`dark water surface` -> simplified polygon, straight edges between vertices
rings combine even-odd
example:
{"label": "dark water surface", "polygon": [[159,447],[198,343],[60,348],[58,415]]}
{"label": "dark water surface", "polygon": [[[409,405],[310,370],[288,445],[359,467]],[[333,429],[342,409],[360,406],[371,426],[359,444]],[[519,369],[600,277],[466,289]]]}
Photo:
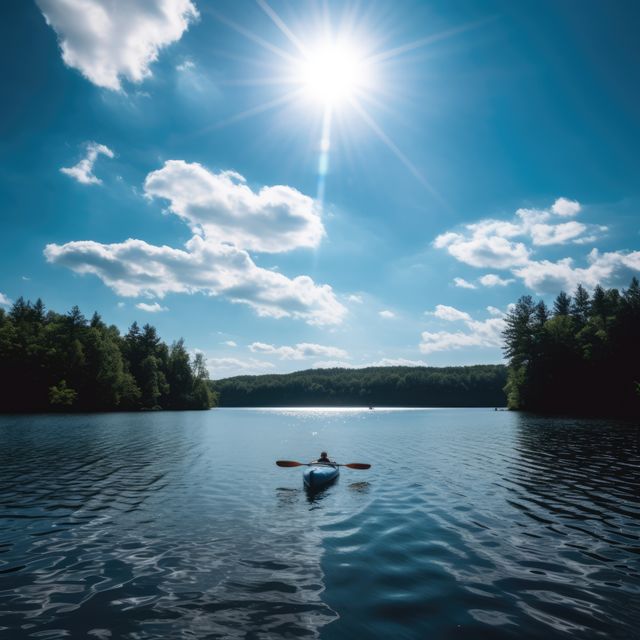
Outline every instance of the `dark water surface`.
{"label": "dark water surface", "polygon": [[[0,417],[0,638],[172,638],[640,638],[640,428],[634,424],[589,420],[547,419],[483,409],[393,410],[222,410],[206,412]],[[372,462],[371,471],[343,470],[338,483],[314,498],[302,491],[301,469],[276,468],[276,458],[308,460],[323,449],[341,462]]]}

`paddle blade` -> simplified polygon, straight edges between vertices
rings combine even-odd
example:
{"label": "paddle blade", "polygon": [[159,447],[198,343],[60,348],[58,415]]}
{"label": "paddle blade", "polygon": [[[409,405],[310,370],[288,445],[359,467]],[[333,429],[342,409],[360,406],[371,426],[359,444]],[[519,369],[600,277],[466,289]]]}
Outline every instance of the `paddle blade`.
{"label": "paddle blade", "polygon": [[360,463],[349,463],[347,464],[341,465],[352,469],[356,469],[365,470],[370,468],[372,464]]}
{"label": "paddle blade", "polygon": [[290,467],[305,466],[305,463],[301,463],[296,461],[283,460],[279,460],[275,462],[277,463],[276,464],[281,467]]}

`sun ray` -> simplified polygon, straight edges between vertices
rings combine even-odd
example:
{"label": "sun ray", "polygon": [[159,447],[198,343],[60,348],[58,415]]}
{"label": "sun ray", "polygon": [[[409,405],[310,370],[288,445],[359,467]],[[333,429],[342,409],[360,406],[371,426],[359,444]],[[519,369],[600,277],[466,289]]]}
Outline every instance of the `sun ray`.
{"label": "sun ray", "polygon": [[273,100],[261,104],[234,115],[212,126],[213,129],[218,129],[248,118],[252,117],[292,102],[300,97],[301,90],[299,88],[298,90],[290,92]]}
{"label": "sun ray", "polygon": [[303,55],[305,55],[306,48],[296,35],[290,30],[286,24],[275,11],[270,6],[265,0],[256,0],[258,4],[261,8],[269,17],[289,40],[298,50]]}
{"label": "sun ray", "polygon": [[[291,28],[267,0],[256,0],[259,7],[282,35],[289,47],[288,51],[221,15],[209,7],[205,10],[246,38],[275,55],[281,61],[259,78],[234,79],[225,83],[241,86],[275,86],[287,92],[283,95],[236,114],[210,127],[217,129],[277,108],[295,103],[321,118],[320,138],[317,143],[317,202],[323,207],[333,136],[346,137],[353,129],[342,122],[348,115],[360,119],[433,197],[444,206],[449,207],[432,184],[380,125],[377,118],[382,114],[392,115],[399,98],[397,87],[384,87],[382,73],[387,79],[401,59],[406,63],[412,52],[418,52],[436,43],[480,27],[497,18],[493,16],[452,28],[397,46],[382,50],[382,41],[389,41],[381,31],[377,37],[379,48],[374,48],[374,40],[365,33],[364,27],[372,21],[372,11],[366,12],[359,3],[346,6],[336,23],[332,18],[328,2],[315,4],[315,33]],[[266,59],[262,57],[255,63],[264,67]]]}
{"label": "sun ray", "polygon": [[387,135],[358,101],[354,99],[351,103],[363,120],[374,132],[379,138],[396,156],[419,182],[442,204],[446,204],[440,195],[435,189],[409,159]]}
{"label": "sun ray", "polygon": [[321,211],[324,206],[324,201],[326,178],[329,168],[329,155],[331,143],[331,135],[332,109],[330,105],[327,105],[324,112],[320,145],[320,152],[318,162],[318,172],[317,199]]}
{"label": "sun ray", "polygon": [[203,10],[211,15],[224,24],[230,27],[238,33],[242,35],[269,51],[275,54],[287,62],[295,64],[296,58],[282,49],[276,46],[227,18],[210,7],[207,7]]}
{"label": "sun ray", "polygon": [[367,61],[374,64],[395,58],[401,55],[417,49],[424,48],[433,43],[451,38],[463,33],[480,27],[496,19],[496,16],[492,16],[477,21],[449,29],[445,31],[428,36],[379,53],[371,56]]}

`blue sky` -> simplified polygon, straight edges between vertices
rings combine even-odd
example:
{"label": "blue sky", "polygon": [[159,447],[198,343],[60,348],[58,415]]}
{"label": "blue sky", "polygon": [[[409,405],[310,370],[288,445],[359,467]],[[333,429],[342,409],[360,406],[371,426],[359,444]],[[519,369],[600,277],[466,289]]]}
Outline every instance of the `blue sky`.
{"label": "blue sky", "polygon": [[640,47],[637,37],[640,9],[636,2],[359,2],[205,2],[201,0],[64,0],[9,0],[0,29],[5,91],[0,106],[0,216],[0,303],[6,305],[22,295],[62,312],[77,303],[87,315],[96,310],[125,332],[133,320],[153,323],[167,342],[181,337],[206,354],[212,376],[289,371],[323,365],[418,364],[441,365],[501,362],[500,332],[506,307],[525,292],[551,300],[562,289],[570,291],[578,284],[624,287],[640,269],[639,239]]}

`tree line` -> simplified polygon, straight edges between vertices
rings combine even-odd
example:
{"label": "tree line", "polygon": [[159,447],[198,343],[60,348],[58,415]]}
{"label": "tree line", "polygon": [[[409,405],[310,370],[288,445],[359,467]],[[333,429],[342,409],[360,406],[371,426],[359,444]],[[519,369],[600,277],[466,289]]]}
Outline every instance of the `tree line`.
{"label": "tree line", "polygon": [[536,301],[530,296],[522,296],[506,317],[504,353],[508,360],[508,380],[505,388],[509,408],[558,413],[577,413],[640,416],[640,284],[634,276],[627,290],[607,289],[597,285],[591,295],[580,284],[572,297],[561,291],[550,310],[543,301]]}
{"label": "tree line", "polygon": [[335,368],[306,370],[288,374],[273,374],[254,376],[244,375],[213,381],[212,388],[220,395],[220,406],[236,407],[265,406],[406,406],[416,407],[429,406],[437,407],[504,406],[506,401],[503,389],[506,382],[506,367],[502,365],[477,365],[462,367],[372,367],[360,369]]}
{"label": "tree line", "polygon": [[9,412],[34,411],[102,411],[156,409],[208,409],[216,404],[216,396],[208,384],[208,374],[202,354],[196,354],[192,360],[181,338],[169,346],[162,341],[153,326],[146,324],[141,328],[135,321],[123,337],[115,325],[107,326],[96,311],[88,321],[76,305],[66,315],[47,310],[39,298],[34,304],[20,297],[7,312],[0,308],[0,411]]}

